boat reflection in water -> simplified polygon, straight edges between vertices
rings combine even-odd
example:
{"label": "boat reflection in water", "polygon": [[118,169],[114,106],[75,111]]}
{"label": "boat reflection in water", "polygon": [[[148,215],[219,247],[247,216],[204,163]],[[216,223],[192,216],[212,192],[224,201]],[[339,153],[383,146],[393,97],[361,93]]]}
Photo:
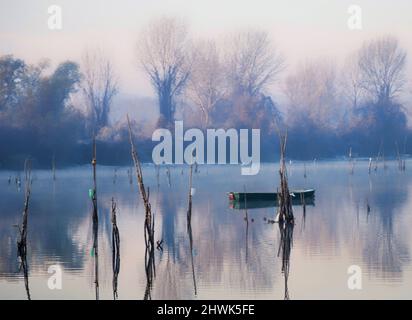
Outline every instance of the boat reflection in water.
{"label": "boat reflection in water", "polygon": [[[278,206],[278,193],[257,193],[235,192],[228,193],[230,203],[229,208],[234,209],[245,210],[246,232],[246,240],[247,242],[248,232],[248,218],[247,209],[254,209],[274,207]],[[278,223],[280,235],[280,239],[277,256],[281,258],[281,272],[284,278],[284,300],[289,300],[288,278],[289,276],[290,258],[293,242],[293,237],[294,223],[286,222]],[[303,226],[305,222],[306,206],[315,206],[315,189],[310,189],[306,190],[295,190],[290,193],[293,206],[303,206]],[[246,255],[247,253],[248,243],[246,242]]]}

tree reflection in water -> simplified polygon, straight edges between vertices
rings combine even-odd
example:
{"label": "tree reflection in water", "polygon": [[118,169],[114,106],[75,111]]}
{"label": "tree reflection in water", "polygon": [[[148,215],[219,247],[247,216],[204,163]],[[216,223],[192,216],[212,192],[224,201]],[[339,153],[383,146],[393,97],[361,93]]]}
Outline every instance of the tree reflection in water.
{"label": "tree reflection in water", "polygon": [[278,257],[280,256],[282,260],[282,268],[281,270],[284,276],[285,285],[284,290],[284,299],[289,301],[288,280],[290,265],[290,257],[291,251],[293,244],[293,235],[294,223],[283,222],[278,224],[281,238],[280,237],[280,242],[278,250]]}

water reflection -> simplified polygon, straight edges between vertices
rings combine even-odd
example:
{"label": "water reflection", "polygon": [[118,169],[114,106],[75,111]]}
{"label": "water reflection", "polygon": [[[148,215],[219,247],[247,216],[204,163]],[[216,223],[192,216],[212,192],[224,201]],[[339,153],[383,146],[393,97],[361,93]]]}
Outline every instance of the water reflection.
{"label": "water reflection", "polygon": [[94,274],[95,294],[96,300],[99,300],[99,265],[98,244],[98,221],[97,214],[93,213],[93,222],[92,220],[93,228],[93,241],[92,254],[94,258]]}
{"label": "water reflection", "polygon": [[403,173],[397,173],[396,175],[392,172],[388,175],[384,170],[380,173],[377,171],[369,174],[366,188],[359,193],[359,186],[355,187],[352,183],[349,189],[354,203],[355,201],[357,225],[359,227],[361,218],[365,220],[369,230],[374,230],[365,234],[364,239],[360,239],[363,243],[362,256],[368,270],[376,277],[385,281],[398,281],[402,276],[404,265],[410,264],[410,244],[405,236],[405,230],[395,225],[402,208],[409,204],[410,187],[411,183],[410,178]]}
{"label": "water reflection", "polygon": [[[145,179],[156,214],[155,246],[151,252],[146,253],[143,229],[145,206],[136,195],[136,184],[130,185],[128,168],[118,168],[115,185],[113,181],[113,168],[98,167],[99,223],[97,233],[91,215],[93,208],[88,195],[91,180],[90,167],[58,170],[54,188],[50,172],[35,171],[30,204],[30,231],[27,236],[27,254],[26,266],[30,266],[30,294],[37,298],[114,299],[114,290],[119,299],[152,299],[263,298],[283,297],[296,299],[305,298],[376,298],[406,297],[412,277],[410,250],[412,242],[408,227],[412,222],[412,172],[399,172],[389,161],[387,170],[372,171],[369,178],[367,164],[358,161],[353,175],[348,174],[347,163],[319,163],[306,166],[306,179],[303,165],[293,164],[294,174],[290,176],[290,187],[312,187],[316,189],[316,206],[294,207],[296,225],[292,228],[268,223],[263,218],[274,219],[274,209],[265,207],[234,210],[228,208],[227,192],[240,189],[245,185],[248,191],[265,192],[276,187],[276,167],[263,164],[260,174],[254,177],[241,176],[237,167],[201,167],[193,174],[195,190],[190,220],[188,214],[188,169],[180,167],[160,168],[144,166]],[[0,202],[0,298],[27,298],[24,279],[24,269],[20,270],[16,243],[19,237],[13,225],[21,223],[21,208],[24,191],[7,182],[10,176],[13,183],[16,173],[0,172],[0,194],[8,200]],[[117,222],[122,241],[121,266],[113,269],[113,226],[111,222],[111,198],[116,197],[117,208],[120,213]],[[345,285],[347,278],[346,269],[353,264],[359,264],[365,273],[364,288],[359,296],[353,297]],[[63,290],[48,290],[46,285],[49,275],[46,270],[53,263],[63,267]],[[98,242],[98,259],[88,253]],[[98,287],[95,282],[98,273]]]}
{"label": "water reflection", "polygon": [[193,282],[194,294],[196,297],[197,293],[196,277],[194,264],[193,249],[193,240],[191,223],[189,220],[187,228],[189,240],[190,255],[192,271]]}
{"label": "water reflection", "polygon": [[293,235],[294,223],[287,222],[283,222],[278,224],[280,233],[280,241],[278,251],[278,257],[281,257],[282,265],[281,270],[283,274],[284,278],[284,300],[289,300],[289,296],[288,281],[290,266],[290,256],[293,244]]}
{"label": "water reflection", "polygon": [[20,270],[24,271],[23,272],[24,281],[25,289],[27,295],[27,299],[30,300],[31,300],[31,298],[29,284],[28,270],[27,257],[26,255],[22,255],[21,257],[20,255]]}
{"label": "water reflection", "polygon": [[151,300],[152,298],[151,293],[153,284],[153,280],[156,275],[155,261],[154,258],[154,246],[147,246],[145,252],[145,268],[146,282],[146,286],[143,299],[146,300]]}

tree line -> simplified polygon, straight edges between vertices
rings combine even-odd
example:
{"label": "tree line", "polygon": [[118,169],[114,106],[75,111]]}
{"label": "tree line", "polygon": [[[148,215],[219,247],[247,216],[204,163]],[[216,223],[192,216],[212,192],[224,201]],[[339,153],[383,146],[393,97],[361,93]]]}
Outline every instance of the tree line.
{"label": "tree line", "polygon": [[[267,32],[259,30],[248,30],[229,35],[221,43],[215,40],[191,39],[187,24],[175,18],[164,17],[153,21],[142,30],[138,38],[136,54],[141,68],[147,76],[157,97],[159,114],[157,127],[173,128],[174,119],[184,119],[185,125],[203,128],[260,128],[262,133],[263,158],[271,159],[275,153],[276,130],[280,127],[288,129],[288,154],[293,157],[306,159],[344,155],[350,147],[360,155],[370,156],[379,152],[395,155],[395,147],[407,153],[407,140],[410,132],[407,126],[406,110],[399,97],[406,90],[406,52],[395,37],[385,36],[367,41],[347,58],[341,66],[328,59],[307,60],[295,68],[287,67],[287,59],[272,42]],[[113,126],[109,118],[111,108],[115,108],[114,98],[119,91],[116,74],[112,62],[101,50],[86,51],[81,62],[64,61],[51,71],[48,60],[33,65],[11,55],[0,56],[0,145],[3,165],[17,162],[31,154],[40,163],[49,163],[52,155],[56,154],[67,163],[81,163],[86,160],[91,135],[96,134],[107,162],[120,162],[127,158],[127,153],[123,156],[127,134],[125,124]],[[141,143],[150,157],[150,136],[140,135]],[[114,140],[104,135],[107,131],[117,130],[119,139]],[[274,84],[282,94],[272,95]],[[138,124],[134,122],[135,131],[139,131]]]}
{"label": "tree line", "polygon": [[[286,127],[289,132],[291,155],[303,158],[342,155],[351,147],[360,155],[371,155],[380,151],[395,154],[395,145],[406,144],[409,133],[405,108],[401,103],[399,97],[403,92],[407,83],[406,72],[406,52],[395,37],[385,36],[367,41],[347,58],[342,66],[326,59],[308,60],[291,70],[286,70],[286,59],[270,41],[268,33],[261,31],[247,31],[234,34],[227,38],[222,46],[212,40],[189,40],[187,26],[175,19],[166,18],[153,22],[142,34],[139,47],[141,62],[157,94],[160,108],[159,126],[171,126],[176,112],[176,101],[185,100],[183,117],[203,127],[260,128],[267,138],[268,146],[273,142],[278,127]],[[270,94],[270,87],[276,81],[285,97],[284,101]]]}

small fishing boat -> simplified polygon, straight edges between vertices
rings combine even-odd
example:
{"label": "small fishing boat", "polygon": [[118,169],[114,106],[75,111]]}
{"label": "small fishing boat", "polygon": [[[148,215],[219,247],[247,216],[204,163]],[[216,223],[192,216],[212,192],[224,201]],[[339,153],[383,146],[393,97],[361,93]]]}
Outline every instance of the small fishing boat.
{"label": "small fishing boat", "polygon": [[[253,192],[229,192],[228,195],[230,201],[245,202],[263,201],[274,202],[278,201],[278,192],[267,192],[263,193]],[[298,189],[296,190],[291,190],[290,193],[292,200],[300,200],[298,201],[314,198],[315,193],[315,189]]]}

